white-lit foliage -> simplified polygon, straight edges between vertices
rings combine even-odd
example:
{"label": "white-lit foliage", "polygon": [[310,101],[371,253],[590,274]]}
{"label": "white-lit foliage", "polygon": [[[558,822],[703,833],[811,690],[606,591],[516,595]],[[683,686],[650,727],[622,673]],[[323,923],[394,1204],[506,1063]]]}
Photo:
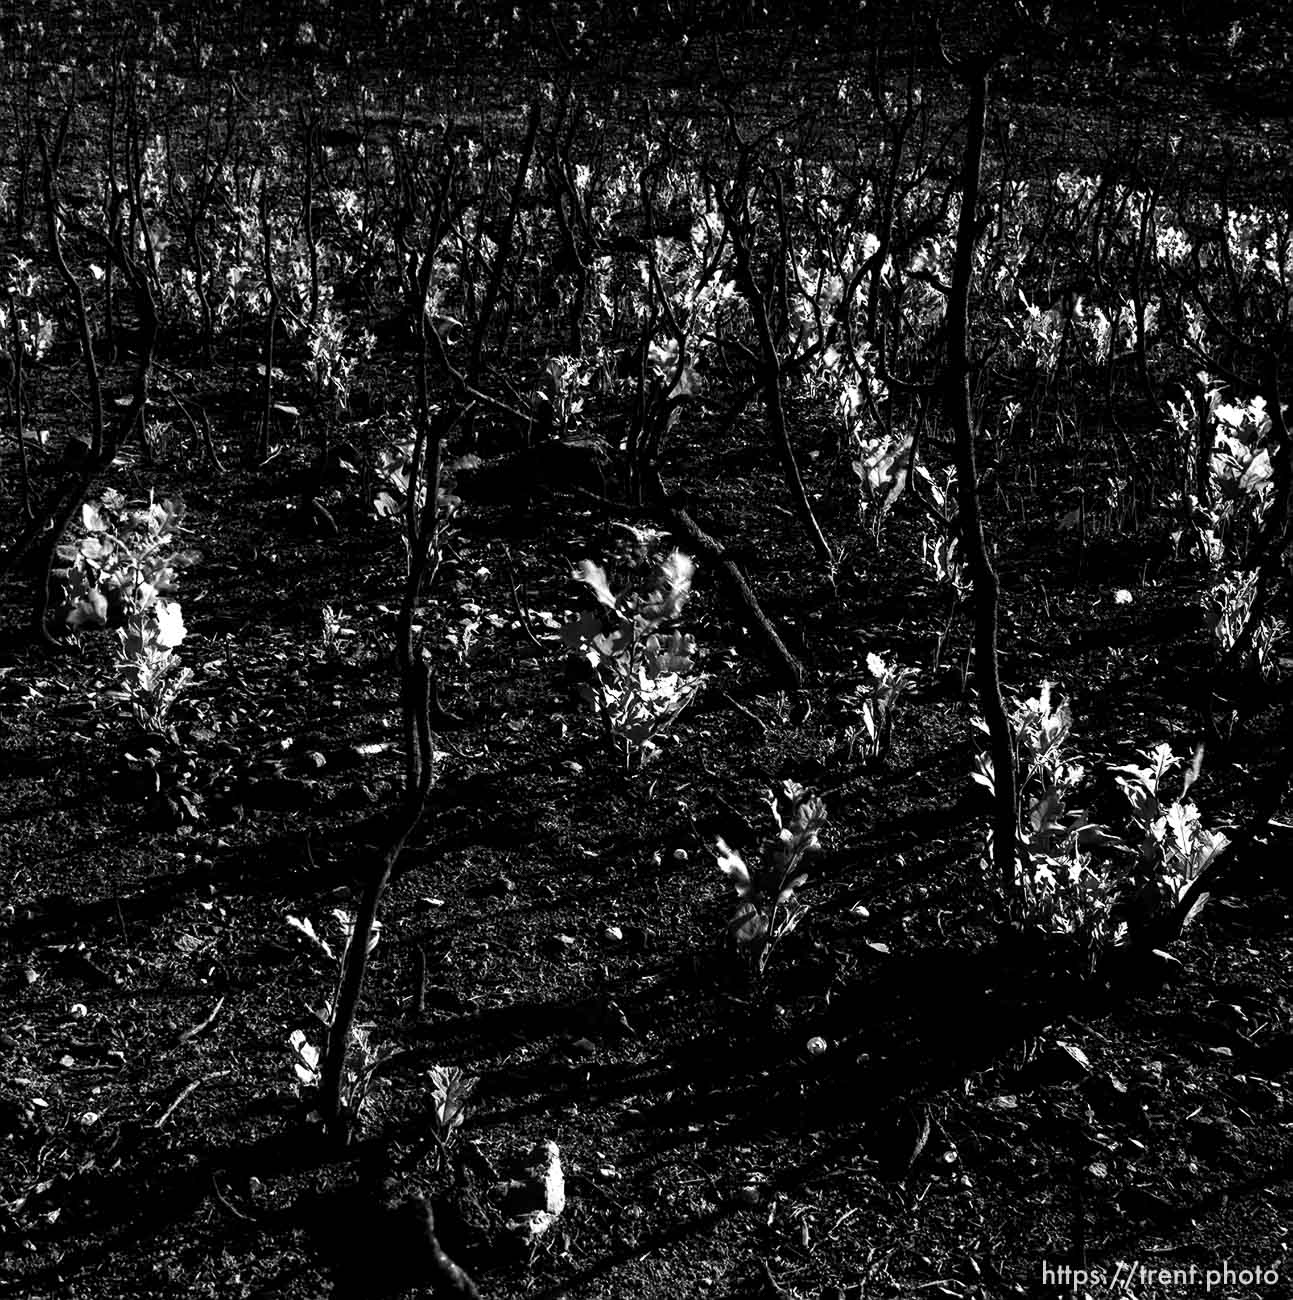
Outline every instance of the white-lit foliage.
{"label": "white-lit foliage", "polygon": [[612,593],[605,570],[591,560],[581,561],[571,576],[591,589],[598,607],[575,615],[561,630],[564,643],[585,657],[591,677],[580,689],[586,701],[598,712],[615,752],[626,770],[646,760],[656,749],[654,742],[701,690],[706,677],[695,667],[695,643],[691,637],[668,628],[679,616],[691,590],[695,563],[681,552],[675,550],[658,562],[644,591]]}
{"label": "white-lit foliage", "polygon": [[765,796],[776,828],[776,836],[765,844],[759,861],[752,866],[720,837],[716,843],[719,870],[731,880],[739,900],[728,925],[735,941],[762,974],[777,944],[796,928],[804,918],[808,906],[796,894],[808,879],[803,867],[806,856],[820,847],[819,836],[828,816],[823,802],[792,781],[785,781],[780,795],[770,789]]}
{"label": "white-lit foliage", "polygon": [[81,538],[58,547],[57,556],[67,567],[55,571],[69,593],[63,621],[77,633],[113,626],[118,644],[118,685],[106,694],[127,704],[136,723],[145,731],[165,731],[173,706],[192,676],[190,670],[181,666],[174,653],[186,634],[179,603],[169,597],[181,570],[197,560],[196,552],[175,550],[183,509],[181,503],[155,500],[151,493],[146,503],[129,504],[120,493],[109,490],[96,502],[81,506]]}

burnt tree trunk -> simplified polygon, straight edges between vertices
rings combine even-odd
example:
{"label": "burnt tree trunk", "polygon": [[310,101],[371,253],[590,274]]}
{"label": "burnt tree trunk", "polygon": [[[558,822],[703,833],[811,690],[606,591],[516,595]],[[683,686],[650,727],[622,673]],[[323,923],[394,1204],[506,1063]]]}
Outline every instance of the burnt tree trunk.
{"label": "burnt tree trunk", "polygon": [[961,181],[961,201],[954,266],[948,301],[945,390],[946,415],[954,434],[960,521],[973,587],[975,674],[979,702],[989,733],[994,776],[993,863],[1002,887],[1011,893],[1015,887],[1018,830],[1013,740],[1001,693],[997,646],[1000,584],[990,556],[980,505],[970,384],[969,307],[985,127],[989,64],[981,60],[961,65],[958,70],[970,98]]}

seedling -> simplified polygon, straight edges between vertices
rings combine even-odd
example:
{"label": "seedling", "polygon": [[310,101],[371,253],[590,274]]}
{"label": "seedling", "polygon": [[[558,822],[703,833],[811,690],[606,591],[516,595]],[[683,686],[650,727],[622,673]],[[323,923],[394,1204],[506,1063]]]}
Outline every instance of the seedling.
{"label": "seedling", "polygon": [[[285,919],[291,930],[306,942],[318,965],[331,970],[334,980],[334,992],[322,1009],[311,1009],[313,1016],[323,1028],[325,1041],[335,1031],[334,1010],[344,968],[346,952],[353,937],[355,920],[353,914],[336,907],[331,913],[340,942],[331,942],[320,935],[310,919],[288,915]],[[352,1122],[358,1120],[371,1097],[378,1069],[390,1056],[372,1046],[367,1026],[352,1022],[349,1029],[341,1101]],[[314,1044],[302,1029],[290,1033],[288,1041],[292,1066],[299,1084],[306,1096],[313,1097],[321,1087],[324,1050]],[[380,926],[375,925],[367,937],[368,952],[373,951],[380,939]]]}
{"label": "seedling", "polygon": [[640,766],[658,749],[654,741],[668,729],[701,689],[706,679],[694,666],[695,644],[691,637],[664,629],[678,617],[691,589],[695,564],[685,555],[675,550],[656,565],[651,584],[644,593],[623,592],[617,597],[611,591],[605,570],[591,560],[583,560],[571,576],[591,588],[600,608],[577,615],[561,630],[565,643],[585,656],[591,678],[580,689],[586,701],[599,713],[611,758],[627,771]]}
{"label": "seedling", "polygon": [[[369,1036],[369,1027],[355,1023],[351,1026],[345,1075],[342,1086],[342,1101],[348,1115],[356,1121],[372,1097],[377,1070],[390,1055],[373,1049]],[[322,1078],[322,1053],[309,1039],[303,1030],[296,1029],[288,1037],[294,1074],[304,1095],[311,1096],[320,1089]]]}
{"label": "seedling", "polygon": [[[1204,593],[1202,603],[1211,633],[1215,653],[1219,660],[1224,660],[1234,650],[1245,630],[1259,588],[1260,574],[1257,570],[1217,578],[1210,590]],[[1266,616],[1253,630],[1248,660],[1264,680],[1275,675],[1279,665],[1275,651],[1278,642],[1288,629],[1282,620]]]}
{"label": "seedling", "polygon": [[432,1066],[426,1075],[430,1083],[433,1104],[431,1137],[439,1151],[440,1159],[444,1159],[466,1117],[468,1102],[479,1081],[477,1077],[466,1074],[459,1067],[443,1066]]}
{"label": "seedling", "polygon": [[738,948],[746,954],[762,975],[775,947],[802,922],[808,907],[796,894],[807,881],[807,873],[801,870],[806,855],[819,847],[819,833],[828,818],[823,800],[810,795],[794,782],[785,781],[780,796],[769,790],[765,796],[778,832],[776,838],[765,845],[761,863],[752,868],[720,837],[716,843],[719,869],[732,880],[739,900],[728,926]]}
{"label": "seedling", "polygon": [[173,551],[183,506],[170,501],[157,502],[151,493],[146,506],[129,508],[122,494],[107,490],[97,504],[87,503],[82,507],[81,522],[85,535],[77,542],[59,546],[58,555],[69,566],[59,572],[71,596],[63,615],[68,626],[76,631],[114,626],[119,646],[117,665],[121,684],[107,695],[128,704],[134,721],[144,730],[165,733],[173,706],[191,678],[191,671],[180,666],[173,653],[186,636],[179,603],[166,597],[176,584],[178,571],[196,560],[195,553]]}
{"label": "seedling", "polygon": [[158,502],[150,492],[147,503],[130,507],[120,492],[106,490],[97,504],[86,503],[81,510],[82,539],[60,546],[57,553],[67,566],[56,573],[68,589],[69,599],[63,615],[68,626],[77,631],[117,626],[156,607],[170,605],[162,597],[176,585],[178,571],[196,561],[196,553],[173,550],[183,514],[183,505],[167,500]]}
{"label": "seedling", "polygon": [[878,539],[884,519],[906,489],[912,464],[913,439],[911,433],[878,427],[875,422],[876,401],[884,396],[884,388],[877,381],[864,379],[863,383],[843,385],[837,405],[851,448],[850,468],[858,481],[860,514],[869,524],[874,535]]}
{"label": "seedling", "polygon": [[[1173,754],[1169,746],[1162,743],[1140,754],[1144,764],[1128,764],[1113,768],[1118,786],[1131,804],[1132,820],[1143,836],[1138,847],[1140,863],[1129,901],[1134,919],[1148,920],[1179,903],[1190,885],[1228,843],[1224,835],[1204,829],[1196,803],[1186,798],[1201,769],[1204,748],[1199,746],[1190,762]],[[1164,803],[1160,789],[1171,774],[1181,772],[1181,793],[1171,803]]]}
{"label": "seedling", "polygon": [[532,396],[532,408],[536,413],[536,422],[546,429],[549,436],[563,438],[572,432],[579,421],[585,402],[583,394],[587,387],[593,370],[572,356],[552,356],[545,364],[542,377]]}
{"label": "seedling", "polygon": [[[1054,701],[1051,683],[1044,682],[1037,697],[1019,702],[1010,718],[1015,739],[1018,803],[1016,887],[1023,919],[1049,933],[1070,935],[1082,942],[1092,968],[1110,935],[1110,910],[1116,896],[1117,882],[1092,855],[1095,847],[1122,847],[1103,827],[1091,822],[1083,810],[1069,806],[1087,772],[1074,753],[1070,741],[1073,719],[1068,705]],[[996,782],[988,749],[986,724],[976,724],[984,734],[972,778],[992,793]]]}
{"label": "seedling", "polygon": [[916,670],[891,662],[878,653],[872,652],[866,655],[866,665],[871,680],[856,690],[860,705],[860,726],[849,729],[850,759],[855,748],[860,748],[865,758],[881,761],[887,756],[891,743],[894,720],[902,697],[909,692],[917,677]]}
{"label": "seedling", "polygon": [[463,668],[468,667],[471,658],[479,643],[480,630],[487,616],[492,623],[496,617],[484,615],[480,606],[473,603],[465,603],[458,617],[445,631],[443,644]]}
{"label": "seedling", "polygon": [[[1188,764],[1163,743],[1141,753],[1142,762],[1112,767],[1116,783],[1131,805],[1132,822],[1141,835],[1134,848],[1069,803],[1085,777],[1086,765],[1074,755],[1070,739],[1073,718],[1067,706],[1053,702],[1050,684],[1044,683],[1038,697],[1018,704],[1012,717],[1018,763],[1020,803],[1017,881],[1024,919],[1051,933],[1069,934],[1083,941],[1092,967],[1108,946],[1126,943],[1178,904],[1192,884],[1228,842],[1223,835],[1204,829],[1197,806],[1185,797],[1198,776],[1202,759],[1202,746]],[[985,751],[979,754],[973,779],[992,790],[992,765]],[[1181,793],[1168,804],[1160,794],[1164,781],[1183,769]]]}
{"label": "seedling", "polygon": [[325,659],[336,661],[346,658],[346,642],[357,636],[355,629],[349,625],[343,612],[325,603],[320,609],[321,623],[321,648]]}
{"label": "seedling", "polygon": [[152,617],[138,616],[117,632],[120,648],[117,664],[121,686],[107,692],[108,697],[126,703],[136,724],[144,731],[167,734],[172,708],[193,676],[191,670],[179,664],[172,653],[185,634],[177,603],[162,602],[152,612]]}

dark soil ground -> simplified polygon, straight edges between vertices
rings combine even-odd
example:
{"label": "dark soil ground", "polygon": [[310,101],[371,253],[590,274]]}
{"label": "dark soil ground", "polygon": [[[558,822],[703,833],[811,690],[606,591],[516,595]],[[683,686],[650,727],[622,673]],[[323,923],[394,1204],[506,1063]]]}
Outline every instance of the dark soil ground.
{"label": "dark soil ground", "polygon": [[[703,573],[690,619],[713,682],[645,773],[625,778],[605,757],[592,716],[571,696],[553,621],[578,602],[570,562],[607,549],[597,521],[567,501],[468,507],[440,586],[445,627],[477,607],[486,614],[466,662],[444,654],[445,701],[463,723],[440,734],[442,776],[389,901],[364,1015],[390,1059],[380,1068],[360,1148],[330,1159],[299,1098],[286,1041],[328,994],[330,977],[285,918],[309,917],[322,934],[372,857],[399,773],[393,679],[381,631],[398,564],[397,541],[341,499],[339,538],[302,535],[291,512],[292,474],[211,480],[187,492],[192,539],[203,553],[182,586],[196,686],[179,710],[180,746],[148,757],[99,695],[111,668],[102,638],[54,660],[14,652],[3,664],[6,1023],[3,1039],[7,1267],[21,1295],[318,1295],[338,1263],[373,1272],[355,1294],[377,1294],[389,1258],[347,1200],[363,1150],[393,1161],[403,1186],[442,1198],[441,1234],[490,1295],[790,1296],[1046,1294],[1044,1266],[1287,1267],[1293,1013],[1288,892],[1215,906],[1168,963],[1110,996],[1066,976],[1063,953],[1008,938],[982,920],[981,806],[970,780],[963,621],[896,726],[894,751],[883,770],[851,760],[842,736],[850,664],[874,646],[929,667],[946,607],[913,570],[912,520],[897,514],[879,551],[861,554],[833,592],[795,567],[801,547],[788,520],[756,505],[773,474],[756,454],[740,493],[699,492],[698,512],[726,518],[767,604],[816,656],[817,684],[792,695],[771,690]],[[1130,577],[1005,539],[1007,680],[1031,683],[1043,670],[1070,694],[1088,751],[1126,760],[1131,742],[1190,736],[1189,684],[1205,653],[1189,645],[1188,576],[1163,559]],[[712,857],[716,835],[747,851],[769,830],[760,794],[788,777],[823,791],[832,821],[804,892],[810,918],[753,980],[725,945],[730,892]],[[491,1181],[549,1139],[561,1149],[569,1207],[534,1248],[508,1247]],[[473,1154],[455,1183],[427,1152],[430,1067],[454,1064],[480,1080],[457,1145]],[[1218,821],[1242,801],[1243,755],[1207,776],[1204,810]],[[700,484],[739,449],[696,440],[688,455]],[[356,632],[326,652],[319,628],[326,603]],[[175,808],[182,792],[201,798],[197,824]],[[1132,606],[1113,604],[1113,584],[1136,582]],[[1188,1294],[1176,1286],[1138,1285],[1137,1296]]]}

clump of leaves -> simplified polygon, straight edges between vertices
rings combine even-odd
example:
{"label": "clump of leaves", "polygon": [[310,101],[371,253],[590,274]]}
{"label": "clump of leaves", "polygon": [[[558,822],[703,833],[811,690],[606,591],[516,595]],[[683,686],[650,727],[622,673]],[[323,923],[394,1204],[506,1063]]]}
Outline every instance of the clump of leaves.
{"label": "clump of leaves", "polygon": [[[883,426],[877,417],[877,404],[886,397],[885,386],[875,374],[869,350],[863,350],[855,356],[856,382],[844,381],[839,388],[836,409],[847,436],[850,468],[858,481],[858,507],[860,516],[878,539],[884,519],[906,489],[912,464],[913,437],[910,433]],[[833,347],[826,355],[839,357]]]}
{"label": "clump of leaves", "polygon": [[[1188,763],[1163,743],[1139,754],[1143,762],[1111,767],[1116,783],[1131,805],[1131,820],[1140,837],[1134,847],[1071,803],[1087,772],[1071,743],[1072,715],[1067,706],[1054,700],[1050,684],[1044,682],[1038,697],[1017,704],[1011,719],[1016,740],[1019,804],[1017,885],[1024,918],[1049,933],[1070,935],[1083,943],[1092,969],[1108,946],[1125,944],[1149,931],[1182,900],[1187,890],[1227,843],[1225,836],[1205,829],[1197,806],[1185,798],[1200,772],[1202,746]],[[974,779],[992,790],[993,772],[985,741],[977,759]],[[1161,792],[1164,782],[1177,771],[1183,772],[1180,794],[1169,802]],[[1185,920],[1186,925],[1207,901],[1203,897]]]}
{"label": "clump of leaves", "polygon": [[[1218,659],[1223,660],[1234,652],[1245,632],[1260,588],[1260,571],[1254,570],[1217,577],[1202,597],[1202,606],[1210,629],[1214,651]],[[1261,619],[1252,631],[1246,663],[1264,679],[1275,677],[1279,667],[1277,645],[1288,629],[1283,620],[1269,616]]]}
{"label": "clump of leaves", "polygon": [[866,655],[866,665],[870,680],[857,688],[860,726],[850,728],[848,733],[850,756],[859,747],[865,758],[881,761],[887,756],[891,743],[894,720],[901,700],[910,690],[917,677],[917,670],[891,661],[879,653],[871,652]]}
{"label": "clump of leaves", "polygon": [[[1072,714],[1067,704],[1055,700],[1050,682],[1044,682],[1037,697],[1018,702],[1011,715],[1018,778],[1016,888],[1023,919],[1048,933],[1069,935],[1081,943],[1092,967],[1111,935],[1111,913],[1119,881],[1092,853],[1098,847],[1117,847],[1119,842],[1072,802],[1087,772],[1071,746]],[[983,736],[972,777],[991,792],[995,790],[995,774],[988,746],[986,723],[975,721]]]}
{"label": "clump of leaves", "polygon": [[192,670],[180,665],[173,651],[183,638],[185,632],[176,602],[167,602],[164,610],[155,611],[155,617],[137,616],[117,632],[120,652],[117,661],[120,686],[107,692],[108,697],[126,703],[136,724],[144,731],[167,734],[172,709],[192,677]]}
{"label": "clump of leaves", "polygon": [[959,538],[954,533],[940,532],[932,536],[923,533],[921,540],[921,561],[939,586],[947,588],[957,600],[963,599],[969,588],[970,581],[967,567],[961,553]]}
{"label": "clump of leaves", "polygon": [[612,593],[605,570],[591,560],[581,561],[571,576],[591,588],[599,608],[578,614],[561,629],[564,642],[584,657],[591,671],[580,692],[600,716],[610,754],[626,771],[645,762],[656,750],[655,740],[671,725],[702,688],[706,677],[694,667],[695,645],[691,637],[666,628],[678,618],[691,590],[695,563],[676,549],[657,563],[644,590]]}
{"label": "clump of leaves", "polygon": [[97,503],[86,502],[81,509],[82,538],[60,546],[57,553],[66,566],[55,571],[69,594],[63,613],[65,624],[76,631],[121,627],[128,619],[154,609],[162,624],[179,622],[178,608],[166,597],[177,583],[179,572],[199,558],[195,552],[174,549],[184,510],[179,501],[157,501],[151,492],[146,503],[130,504],[120,492],[107,490]]}
{"label": "clump of leaves", "polygon": [[[357,1121],[372,1097],[378,1068],[388,1059],[389,1053],[380,1052],[371,1043],[368,1026],[353,1023],[350,1029],[345,1071],[342,1082],[342,1106],[352,1122]],[[289,1047],[293,1069],[303,1095],[312,1099],[317,1094],[322,1082],[323,1053],[299,1027],[289,1035]]]}
{"label": "clump of leaves", "polygon": [[[292,1067],[304,1095],[313,1099],[322,1082],[322,1062],[328,1039],[334,1032],[334,1008],[345,964],[346,952],[354,937],[355,919],[352,913],[336,907],[331,914],[338,939],[331,942],[320,935],[310,919],[288,915],[285,919],[290,929],[307,947],[316,962],[332,973],[334,985],[332,994],[322,1009],[310,1009],[324,1032],[324,1047],[317,1046],[302,1029],[296,1029],[289,1036],[288,1043]],[[372,1095],[378,1069],[390,1054],[379,1050],[371,1043],[368,1026],[352,1023],[349,1032],[342,1085],[341,1105],[351,1122],[357,1122]],[[381,927],[375,924],[367,939],[370,954],[379,942]]]}
{"label": "clump of leaves", "polygon": [[497,626],[503,622],[501,616],[485,613],[479,605],[473,602],[465,602],[451,618],[445,630],[442,646],[450,652],[461,668],[467,668],[480,642],[481,627],[486,623]]}
{"label": "clump of leaves", "polygon": [[469,1100],[479,1081],[476,1076],[468,1075],[458,1067],[446,1066],[432,1066],[427,1075],[431,1088],[432,1103],[432,1136],[442,1155],[446,1154],[457,1133],[465,1121]]}
{"label": "clump of leaves", "polygon": [[778,834],[764,846],[761,862],[752,867],[721,838],[717,839],[718,868],[733,881],[739,900],[728,926],[739,948],[748,956],[759,973],[763,973],[776,945],[799,925],[808,907],[796,894],[807,881],[807,873],[802,870],[805,856],[819,847],[819,834],[827,819],[825,804],[792,781],[785,781],[780,795],[770,789],[765,795]]}
{"label": "clump of leaves", "polygon": [[117,629],[119,686],[107,695],[127,704],[137,725],[147,731],[166,733],[172,708],[192,676],[173,656],[186,634],[179,603],[168,596],[176,584],[179,571],[196,561],[196,553],[174,549],[184,507],[178,502],[155,500],[151,492],[147,502],[131,506],[120,493],[108,490],[97,503],[84,503],[81,514],[82,538],[59,547],[58,554],[68,567],[57,571],[70,594],[63,620],[76,632],[108,627]]}
{"label": "clump of leaves", "polygon": [[585,402],[585,394],[596,368],[571,356],[559,355],[548,358],[531,400],[537,423],[546,428],[552,436],[561,438],[569,435],[578,424]]}
{"label": "clump of leaves", "polygon": [[[410,481],[416,442],[410,437],[394,439],[378,450],[374,470],[375,488],[372,509],[377,518],[407,525]],[[443,545],[462,504],[446,484],[446,476],[442,474],[436,486],[436,529],[439,547]],[[418,472],[415,486],[414,516],[421,519],[427,500],[427,473]],[[473,457],[464,457],[446,466],[450,471],[469,467]],[[409,539],[406,535],[404,545],[409,546]]]}
{"label": "clump of leaves", "polygon": [[325,301],[313,321],[307,325],[305,332],[308,357],[306,369],[315,384],[317,392],[330,394],[341,411],[348,410],[354,373],[359,362],[369,357],[375,345],[375,339],[369,331],[361,331],[356,338],[348,328],[346,320]]}
{"label": "clump of leaves", "polygon": [[[1122,894],[1118,940],[1123,941],[1137,924],[1147,924],[1179,904],[1189,887],[1229,842],[1223,834],[1204,828],[1198,806],[1186,797],[1201,771],[1203,748],[1199,745],[1190,761],[1175,755],[1165,742],[1140,753],[1143,762],[1113,767],[1116,782],[1130,804],[1132,820],[1141,833],[1137,866]],[[1181,772],[1181,793],[1169,803],[1161,791],[1164,782],[1174,773]]]}
{"label": "clump of leaves", "polygon": [[345,614],[329,604],[323,604],[320,609],[321,623],[321,649],[325,659],[338,660],[345,658],[344,640],[354,636],[354,630],[347,623]]}
{"label": "clump of leaves", "polygon": [[855,436],[856,459],[850,462],[852,471],[859,481],[861,512],[868,518],[877,537],[885,517],[906,488],[911,454],[911,435],[898,436],[881,432],[871,437]]}
{"label": "clump of leaves", "polygon": [[[1207,563],[1217,565],[1228,555],[1237,556],[1258,535],[1275,496],[1271,418],[1260,395],[1243,404],[1223,402],[1223,388],[1206,374],[1199,374],[1197,388],[1186,391],[1181,405],[1167,403],[1181,438],[1185,464],[1194,465],[1201,449],[1207,456],[1207,501],[1200,500],[1183,485],[1180,496],[1191,540]],[[1179,546],[1186,537],[1186,527],[1172,534]]]}

